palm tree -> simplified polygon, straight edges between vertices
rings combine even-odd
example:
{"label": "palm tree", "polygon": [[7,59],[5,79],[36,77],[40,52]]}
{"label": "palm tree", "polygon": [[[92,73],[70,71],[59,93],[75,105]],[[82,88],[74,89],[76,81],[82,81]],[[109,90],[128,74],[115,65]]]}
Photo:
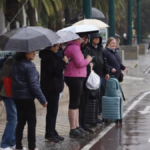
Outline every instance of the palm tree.
{"label": "palm tree", "polygon": [[[61,0],[54,0],[56,1],[52,0],[29,0],[27,4],[26,10],[29,20],[31,26],[33,26],[37,25],[36,16],[36,11],[37,9],[38,16],[40,21],[43,22],[44,20],[44,26],[46,21],[50,22],[47,24],[54,24],[52,23],[54,22],[50,23],[52,18],[53,18],[55,22],[57,19],[55,17],[56,13],[58,13],[62,7],[62,5],[60,1]],[[26,0],[18,0],[19,2],[24,3],[25,3]],[[50,25],[48,25],[48,26],[54,28]]]}
{"label": "palm tree", "polygon": [[5,5],[4,12],[6,20],[9,22],[11,22],[10,27],[10,29],[12,29],[16,28],[16,24],[17,18],[14,19],[14,17],[17,13],[19,9],[19,4],[18,0],[6,0],[5,4],[3,2],[3,5]]}

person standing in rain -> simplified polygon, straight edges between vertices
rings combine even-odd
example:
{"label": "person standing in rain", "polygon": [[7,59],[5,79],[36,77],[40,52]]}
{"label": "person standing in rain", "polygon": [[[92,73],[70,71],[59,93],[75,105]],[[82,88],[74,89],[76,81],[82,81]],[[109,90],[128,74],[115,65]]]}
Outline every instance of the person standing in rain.
{"label": "person standing in rain", "polygon": [[47,107],[47,101],[41,90],[39,80],[39,75],[38,71],[37,71],[34,63],[32,63],[32,59],[33,61],[35,57],[35,53],[34,51],[32,52],[27,52],[29,53],[21,52],[16,53],[16,60],[12,73],[12,96],[16,105],[17,111],[17,115],[18,121],[16,131],[16,150],[24,150],[24,149],[22,145],[23,133],[24,127],[28,122],[28,135],[27,133],[28,141],[28,149],[31,150],[38,150],[36,147],[36,114],[35,101],[34,103],[35,98],[37,98],[43,107]]}
{"label": "person standing in rain", "polygon": [[0,72],[0,94],[1,98],[4,103],[6,111],[7,117],[7,121],[5,129],[2,137],[1,144],[1,150],[10,150],[15,149],[16,143],[16,134],[17,116],[17,112],[15,104],[13,99],[7,95],[4,87],[3,78],[8,76],[11,77],[12,71],[13,66],[15,62],[14,56],[10,55],[11,56],[6,57],[4,63],[3,61],[3,66],[1,71]]}
{"label": "person standing in rain", "polygon": [[[108,64],[110,71],[110,75],[112,75],[119,80],[121,74],[121,70],[127,71],[127,69],[121,62],[121,60],[119,54],[116,49],[116,39],[112,37],[110,37],[107,41],[106,46],[104,52],[106,56],[108,63]],[[119,125],[119,123],[122,124],[122,119],[120,120],[116,120],[116,125]]]}
{"label": "person standing in rain", "polygon": [[85,131],[80,127],[79,122],[79,111],[80,99],[83,87],[83,84],[87,74],[86,66],[92,61],[92,57],[88,55],[87,56],[85,59],[81,51],[81,46],[82,40],[80,39],[79,39],[72,41],[68,42],[67,47],[65,50],[64,54],[66,55],[69,60],[69,64],[66,66],[64,74],[65,78],[65,81],[69,89],[69,97],[70,95],[69,102],[69,109],[68,114],[70,125],[70,137],[73,138],[80,138],[84,136],[85,135]]}
{"label": "person standing in rain", "polygon": [[[79,121],[80,127],[82,127],[85,131],[86,135],[87,134],[89,133],[87,132],[92,133],[94,132],[89,128],[87,127],[86,122],[86,115],[87,111],[86,111],[88,100],[88,91],[89,91],[86,87],[86,82],[88,75],[89,77],[90,69],[90,65],[94,65],[91,63],[88,65],[87,66],[87,75],[85,80],[83,84],[82,94],[81,95],[80,100],[79,115]],[[81,50],[84,55],[84,50],[86,50],[86,48],[88,41],[88,34],[86,33],[78,33],[78,34],[82,39],[83,41],[81,45]],[[85,59],[88,56],[84,56]]]}
{"label": "person standing in rain", "polygon": [[[95,32],[90,34],[90,43],[88,43],[83,52],[84,56],[89,55],[93,57],[92,64],[93,62],[93,69],[96,74],[98,74],[101,79],[99,91],[99,114],[101,114],[102,110],[102,97],[104,94],[105,83],[109,78],[109,70],[107,62],[107,58],[105,56],[104,51],[103,53],[102,38],[100,36],[99,32]],[[98,123],[102,123],[103,122],[99,119],[98,118]]]}
{"label": "person standing in rain", "polygon": [[112,37],[110,37],[107,41],[106,46],[104,52],[107,59],[108,64],[111,76],[112,75],[114,75],[118,80],[121,72],[121,70],[127,71],[127,69],[121,62],[121,60],[119,54],[116,49],[116,39]]}
{"label": "person standing in rain", "polygon": [[41,59],[41,79],[40,81],[42,90],[48,102],[46,118],[46,126],[45,141],[50,142],[57,143],[64,140],[64,137],[60,136],[56,130],[56,122],[58,110],[59,100],[59,96],[62,91],[64,87],[64,83],[63,70],[68,62],[68,60],[66,56],[62,57],[64,58],[58,56],[58,54],[59,44],[56,44],[56,45],[49,47],[41,51],[40,50],[39,56]]}

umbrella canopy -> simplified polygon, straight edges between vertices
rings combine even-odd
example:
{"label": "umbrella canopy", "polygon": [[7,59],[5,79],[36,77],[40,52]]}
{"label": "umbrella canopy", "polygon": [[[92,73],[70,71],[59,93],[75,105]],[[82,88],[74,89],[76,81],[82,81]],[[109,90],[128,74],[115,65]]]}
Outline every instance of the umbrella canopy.
{"label": "umbrella canopy", "polygon": [[107,24],[99,20],[95,19],[86,19],[79,21],[74,24],[73,25],[73,26],[80,25],[92,25],[98,28],[99,29],[105,28],[109,27]]}
{"label": "umbrella canopy", "polygon": [[70,31],[74,33],[78,33],[89,32],[97,31],[100,30],[96,27],[92,25],[74,25],[76,26],[71,26],[64,28],[61,30],[58,31]]}
{"label": "umbrella canopy", "polygon": [[70,31],[58,31],[57,34],[61,37],[59,41],[57,42],[62,43],[63,43],[74,40],[79,39],[81,38],[76,34]]}
{"label": "umbrella canopy", "polygon": [[24,28],[20,28],[12,30],[11,30],[5,33],[0,36],[0,49],[6,51],[26,52],[29,52],[41,49],[46,47],[53,46],[53,45],[58,43],[58,41],[60,38],[56,33],[51,30],[41,27],[22,27]]}

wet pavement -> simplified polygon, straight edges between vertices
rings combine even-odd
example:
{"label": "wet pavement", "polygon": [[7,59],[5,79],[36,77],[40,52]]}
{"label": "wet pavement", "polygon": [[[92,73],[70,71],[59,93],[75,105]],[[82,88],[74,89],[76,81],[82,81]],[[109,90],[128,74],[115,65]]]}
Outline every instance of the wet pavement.
{"label": "wet pavement", "polygon": [[[149,127],[149,121],[148,120],[150,113],[143,115],[137,111],[143,111],[146,105],[150,106],[148,99],[150,96],[148,96],[137,105],[130,113],[125,116],[122,127],[115,127],[114,124],[103,125],[99,125],[96,129],[95,135],[89,135],[84,138],[80,139],[73,139],[69,138],[69,132],[68,109],[68,102],[60,103],[58,115],[56,128],[60,135],[62,135],[65,137],[65,141],[57,144],[46,143],[44,140],[45,120],[45,109],[41,108],[37,111],[37,129],[36,127],[37,147],[41,150],[77,150],[82,149],[87,150],[91,148],[91,150],[145,150],[149,150],[150,148],[146,149],[149,144],[148,139],[150,138]],[[150,69],[150,54],[149,52],[144,56],[139,56],[139,60],[131,61],[125,61],[125,65],[128,67],[129,71],[125,74],[125,78],[123,83],[121,84],[125,94],[126,100],[124,103],[124,110],[127,110],[132,103],[134,103],[143,92],[150,91],[150,72],[146,70]],[[6,121],[2,120],[0,123],[0,140],[5,126]],[[87,149],[84,149],[85,146],[92,142],[98,137],[99,142]],[[27,148],[27,130],[25,127],[24,138],[23,143]],[[35,62],[38,69],[40,64],[38,58],[36,58]],[[103,137],[103,134],[109,129],[109,130]]]}
{"label": "wet pavement", "polygon": [[[144,98],[130,111],[128,113],[125,117],[123,121],[123,125],[119,127],[113,126],[111,130],[106,133],[99,141],[99,142],[94,145],[90,150],[149,150],[150,148],[150,104],[150,94]],[[147,110],[144,108],[148,108]]]}

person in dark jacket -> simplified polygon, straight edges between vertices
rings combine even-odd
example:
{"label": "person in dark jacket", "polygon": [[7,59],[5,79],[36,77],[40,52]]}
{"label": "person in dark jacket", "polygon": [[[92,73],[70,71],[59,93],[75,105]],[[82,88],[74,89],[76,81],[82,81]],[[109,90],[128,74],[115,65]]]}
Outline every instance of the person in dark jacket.
{"label": "person in dark jacket", "polygon": [[[103,53],[102,38],[101,39],[100,34],[97,32],[93,32],[95,33],[90,34],[90,43],[88,43],[82,52],[83,52],[84,56],[89,55],[93,57],[92,64],[93,62],[93,69],[96,74],[98,74],[101,79],[101,82],[99,90],[99,112],[100,114],[102,110],[101,105],[101,101],[102,101],[101,99],[104,94],[104,89],[103,91],[105,84],[105,80],[108,80],[109,78],[109,70],[107,62],[107,58],[105,56],[104,51]],[[90,67],[86,68],[88,69],[88,75],[90,72]],[[102,123],[102,121],[98,119],[98,122],[101,123]]]}
{"label": "person in dark jacket", "polygon": [[15,131],[16,133],[17,117],[17,112],[15,104],[12,98],[7,95],[5,90],[4,83],[3,81],[4,77],[11,77],[12,71],[13,66],[15,62],[14,56],[12,55],[8,56],[4,56],[7,57],[3,59],[3,66],[1,71],[0,72],[0,94],[1,98],[3,101],[4,102],[7,116],[7,121],[6,125],[2,138],[1,143],[1,147],[0,149],[5,149],[10,150],[14,148],[15,148],[16,142],[16,136]]}
{"label": "person in dark jacket", "polygon": [[106,45],[106,49],[104,51],[105,55],[107,59],[108,65],[110,70],[110,74],[114,76],[118,79],[120,75],[121,71],[122,70],[126,71],[127,69],[121,62],[121,60],[119,54],[116,50],[116,39],[112,37],[110,37],[107,42]]}
{"label": "person in dark jacket", "polygon": [[24,52],[19,52],[17,53],[16,54],[16,62],[13,69],[12,74],[12,96],[15,102],[17,110],[18,121],[16,131],[16,149],[23,149],[22,144],[23,132],[26,121],[28,124],[28,148],[31,150],[37,150],[35,143],[36,142],[36,138],[35,134],[36,134],[35,130],[36,124],[36,112],[34,100],[36,97],[44,108],[45,107],[47,106],[47,101],[40,88],[39,78],[39,74],[35,66],[31,61],[35,58],[35,52],[23,53]]}
{"label": "person in dark jacket", "polygon": [[59,99],[59,95],[62,91],[64,87],[64,83],[63,70],[68,62],[68,60],[66,56],[65,56],[62,58],[58,56],[58,52],[59,46],[58,44],[51,47],[49,47],[44,50],[40,51],[39,56],[41,59],[41,79],[40,81],[42,90],[48,102],[46,118],[46,126],[45,141],[54,142],[52,143],[57,143],[60,141],[64,140],[64,138],[58,134],[58,133],[55,128],[56,128],[56,121],[58,110]]}
{"label": "person in dark jacket", "polygon": [[[84,81],[82,93],[80,99],[79,114],[79,122],[80,126],[84,131],[85,134],[92,133],[93,133],[92,129],[88,128],[88,126],[86,124],[86,117],[87,109],[88,97],[89,93],[88,95],[89,90],[86,87],[86,85],[87,77],[86,77],[85,81]],[[78,33],[78,34],[81,38],[83,41],[81,45],[81,50],[84,55],[84,49],[85,51],[88,41],[88,34],[86,33]],[[87,70],[89,70],[89,71],[87,71],[88,74],[86,75],[88,76],[90,72],[90,68],[91,65],[93,65],[91,62],[88,66],[87,64]],[[85,56],[84,56],[85,58],[87,57]]]}

